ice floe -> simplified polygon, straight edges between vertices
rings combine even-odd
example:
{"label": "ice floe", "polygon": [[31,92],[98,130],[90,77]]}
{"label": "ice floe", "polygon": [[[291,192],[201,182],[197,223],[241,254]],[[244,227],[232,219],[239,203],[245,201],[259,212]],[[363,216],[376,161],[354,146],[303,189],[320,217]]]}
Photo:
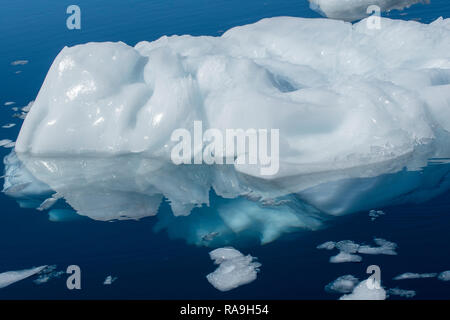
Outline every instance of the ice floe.
{"label": "ice floe", "polygon": [[355,277],[351,275],[345,275],[340,277],[339,277],[335,280],[327,285],[324,289],[328,292],[335,293],[351,293],[355,287],[359,282],[359,280]]}
{"label": "ice floe", "polygon": [[33,282],[36,284],[40,285],[46,283],[52,279],[58,278],[62,276],[66,272],[62,271],[57,271],[57,266],[55,265],[49,265],[51,266],[47,266],[42,270],[38,273],[38,277]]}
{"label": "ice floe", "polygon": [[117,277],[114,277],[110,275],[108,275],[105,279],[103,283],[105,285],[110,285],[115,281],[117,280]]}
{"label": "ice floe", "polygon": [[207,275],[207,280],[217,289],[221,291],[228,291],[256,280],[261,264],[253,260],[257,259],[249,255],[245,256],[237,250],[228,246],[227,248],[219,248],[210,252],[210,258],[215,261],[214,263],[219,265],[215,271]]}
{"label": "ice floe", "polygon": [[450,281],[450,269],[449,271],[445,271],[441,273],[438,275],[438,279],[444,281]]}
{"label": "ice floe", "polygon": [[370,217],[372,221],[374,221],[378,218],[383,215],[385,215],[385,212],[384,212],[380,210],[370,210],[369,214],[369,218]]}
{"label": "ice floe", "polygon": [[0,288],[3,288],[8,286],[14,283],[27,278],[36,274],[40,272],[47,267],[45,264],[44,266],[36,267],[29,269],[20,270],[16,271],[9,271],[1,273],[0,274]]}
{"label": "ice floe", "polygon": [[392,288],[387,290],[387,295],[390,296],[394,296],[392,295],[408,298],[412,298],[416,295],[416,291],[412,290],[408,290],[396,288]]}
{"label": "ice floe", "polygon": [[402,274],[401,274],[393,278],[395,280],[418,279],[429,278],[433,278],[437,276],[437,273],[417,273],[407,272]]}
{"label": "ice floe", "polygon": [[11,62],[12,67],[13,66],[24,65],[28,63],[30,61],[26,60],[18,60]]}

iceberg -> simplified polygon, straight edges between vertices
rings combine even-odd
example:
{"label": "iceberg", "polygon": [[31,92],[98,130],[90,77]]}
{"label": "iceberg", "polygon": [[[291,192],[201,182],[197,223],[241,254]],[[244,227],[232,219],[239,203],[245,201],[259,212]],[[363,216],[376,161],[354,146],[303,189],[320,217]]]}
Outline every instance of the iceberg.
{"label": "iceberg", "polygon": [[394,10],[402,10],[418,3],[426,4],[430,2],[429,0],[308,0],[310,3],[310,8],[320,14],[329,18],[347,21],[355,21],[366,17],[373,13],[373,12],[367,9],[376,5],[379,9],[379,10],[384,12]]}
{"label": "iceberg", "polygon": [[381,287],[379,288],[372,288],[369,284],[370,278],[361,282],[353,289],[352,293],[341,296],[339,300],[385,300],[387,296],[385,289]]}
{"label": "iceberg", "polygon": [[[255,232],[264,244],[288,232],[305,229],[316,230],[331,217],[403,203],[424,201],[450,190],[449,164],[444,161],[450,154],[450,19],[439,19],[430,24],[384,19],[382,30],[369,30],[364,20],[354,25],[338,20],[277,17],[230,29],[220,37],[166,36],[152,42],[143,41],[133,47],[121,42],[90,43],[64,48],[55,59],[34,102],[26,115],[13,151],[5,160],[6,172],[4,191],[20,200],[22,205],[45,209],[54,203],[53,194],[79,214],[96,220],[139,219],[157,214],[161,204],[166,199],[174,215],[183,218],[195,210],[203,212],[181,223],[166,218],[160,225],[199,244],[222,244],[247,232]],[[204,128],[231,129],[279,129],[279,172],[268,177],[260,174],[261,164],[176,165],[171,161],[172,133],[180,127],[192,132],[194,121],[202,121]],[[209,208],[212,192],[225,201]],[[209,241],[203,241],[206,234],[215,234]],[[238,158],[246,153],[231,155]]]}

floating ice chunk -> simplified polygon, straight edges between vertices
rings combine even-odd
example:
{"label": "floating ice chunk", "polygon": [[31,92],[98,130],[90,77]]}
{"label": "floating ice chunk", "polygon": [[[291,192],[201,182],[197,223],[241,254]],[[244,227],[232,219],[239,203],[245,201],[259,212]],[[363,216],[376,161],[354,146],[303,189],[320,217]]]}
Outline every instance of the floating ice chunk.
{"label": "floating ice chunk", "polygon": [[347,21],[355,21],[367,17],[374,12],[368,12],[368,8],[374,5],[379,7],[381,11],[401,10],[417,3],[429,3],[429,0],[309,0],[311,9],[329,18]]}
{"label": "floating ice chunk", "polygon": [[374,241],[378,246],[374,247],[367,245],[362,245],[358,244],[353,241],[349,240],[345,240],[337,242],[337,243],[330,241],[318,246],[317,249],[326,249],[331,250],[335,248],[340,251],[337,255],[330,257],[330,263],[356,262],[362,261],[362,257],[355,253],[376,255],[380,254],[391,255],[395,255],[397,254],[395,250],[398,246],[394,243],[380,238],[375,238]]}
{"label": "floating ice chunk", "polygon": [[437,276],[437,273],[414,273],[408,272],[399,275],[393,278],[395,280],[417,279],[428,278],[433,278]]}
{"label": "floating ice chunk", "polygon": [[30,61],[26,60],[18,60],[11,62],[12,67],[13,66],[24,65],[28,63]]}
{"label": "floating ice chunk", "polygon": [[13,140],[7,139],[4,139],[0,140],[0,146],[5,146],[13,142],[11,141]]}
{"label": "floating ice chunk", "polygon": [[207,275],[207,280],[217,289],[221,291],[228,291],[256,280],[261,264],[253,261],[256,259],[250,255],[245,256],[240,252],[233,248],[219,248],[210,252],[210,256],[214,263],[220,266],[213,272]]}
{"label": "floating ice chunk", "polygon": [[358,247],[359,249],[360,245],[350,240],[344,240],[336,243],[336,248],[342,252],[349,253],[354,253],[358,252]]}
{"label": "floating ice chunk", "polygon": [[355,277],[351,275],[345,275],[340,277],[339,277],[335,280],[327,285],[324,289],[328,292],[337,293],[351,293],[355,287],[359,282],[359,280]]}
{"label": "floating ice chunk", "polygon": [[365,254],[377,255],[381,254],[388,255],[397,255],[396,251],[395,251],[397,247],[397,244],[380,238],[375,238],[374,241],[378,246],[379,247],[373,247],[366,245],[361,245],[358,249],[358,253]]}
{"label": "floating ice chunk", "polygon": [[13,148],[15,145],[17,143],[9,139],[3,139],[1,140],[0,141],[0,146],[6,148]]}
{"label": "floating ice chunk", "polygon": [[391,288],[393,289],[388,289],[387,294],[388,296],[393,295],[399,296],[407,298],[413,298],[416,294],[417,293],[413,290],[407,290],[396,288]]}
{"label": "floating ice chunk", "polygon": [[444,281],[450,281],[450,269],[449,271],[445,271],[441,273],[438,275],[438,279]]}
{"label": "floating ice chunk", "polygon": [[332,241],[328,241],[322,244],[317,246],[317,249],[322,249],[331,250],[335,248],[336,247],[336,243]]}
{"label": "floating ice chunk", "polygon": [[31,109],[33,105],[34,101],[35,100],[31,101],[25,106],[21,108],[23,109],[20,109],[24,112],[29,112]]}
{"label": "floating ice chunk", "polygon": [[53,206],[62,196],[57,193],[55,193],[49,198],[48,198],[42,202],[40,206],[36,209],[40,211],[46,210]]}
{"label": "floating ice chunk", "polygon": [[374,221],[379,217],[386,214],[384,213],[386,212],[384,212],[380,210],[370,210],[369,214],[369,218],[370,217],[372,221]]}
{"label": "floating ice chunk", "polygon": [[66,272],[62,271],[56,271],[57,266],[55,265],[50,265],[52,266],[48,266],[38,273],[38,278],[33,281],[34,283],[39,285],[45,283],[46,283],[52,279],[61,277]]}
{"label": "floating ice chunk", "polygon": [[9,123],[4,125],[1,127],[6,129],[14,127],[16,124],[14,123]]}
{"label": "floating ice chunk", "polygon": [[330,257],[330,263],[336,263],[355,262],[360,262],[362,261],[362,257],[361,256],[341,251],[341,252],[334,256]]}
{"label": "floating ice chunk", "polygon": [[373,287],[369,285],[369,279],[361,282],[354,288],[352,293],[341,296],[339,300],[386,300],[386,291],[382,287],[378,288]]}
{"label": "floating ice chunk", "polygon": [[48,266],[46,266],[46,265],[29,269],[28,269],[16,271],[11,271],[0,273],[0,288],[3,288],[8,286],[14,283],[34,275],[38,273]]}
{"label": "floating ice chunk", "polygon": [[105,285],[110,285],[115,281],[117,280],[117,277],[114,277],[110,275],[108,275],[105,279],[103,283]]}
{"label": "floating ice chunk", "polygon": [[7,106],[13,105],[16,103],[13,101],[7,101],[9,102],[5,102],[4,105]]}
{"label": "floating ice chunk", "polygon": [[362,261],[362,257],[354,254],[358,251],[359,245],[356,243],[352,241],[348,240],[344,240],[336,243],[336,248],[341,251],[336,255],[331,257],[330,260],[331,263],[357,262],[358,262]]}

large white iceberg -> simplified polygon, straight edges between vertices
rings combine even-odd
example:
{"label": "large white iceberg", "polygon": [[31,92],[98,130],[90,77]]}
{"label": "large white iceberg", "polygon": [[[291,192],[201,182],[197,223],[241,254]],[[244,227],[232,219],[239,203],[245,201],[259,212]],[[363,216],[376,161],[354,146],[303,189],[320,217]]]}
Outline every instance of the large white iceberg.
{"label": "large white iceberg", "polygon": [[402,10],[418,3],[429,3],[429,0],[308,0],[310,3],[310,8],[329,18],[347,21],[355,21],[366,17],[373,13],[373,12],[370,8],[378,7],[380,11]]}
{"label": "large white iceberg", "polygon": [[[259,231],[267,242],[292,229],[317,228],[325,215],[338,215],[408,201],[422,201],[450,189],[449,166],[442,163],[427,167],[430,158],[449,158],[450,151],[450,19],[439,19],[430,24],[384,19],[382,30],[369,30],[365,21],[355,24],[326,19],[308,19],[281,17],[262,20],[254,24],[233,28],[220,37],[173,36],[129,46],[123,43],[91,43],[64,48],[56,58],[22,127],[13,154],[5,160],[7,168],[5,191],[12,195],[26,193],[39,183],[48,199],[55,192],[80,214],[99,220],[130,218],[136,219],[157,214],[162,199],[167,198],[175,215],[188,215],[193,208],[209,204],[211,187],[219,197],[242,199],[217,210],[222,219],[220,230],[205,229],[198,239],[209,233],[220,233],[219,237],[251,229]],[[204,127],[221,129],[280,129],[280,161],[278,174],[262,177],[259,165],[174,165],[170,157],[175,142],[171,141],[171,133],[180,127],[191,131],[195,120],[203,121]]]}

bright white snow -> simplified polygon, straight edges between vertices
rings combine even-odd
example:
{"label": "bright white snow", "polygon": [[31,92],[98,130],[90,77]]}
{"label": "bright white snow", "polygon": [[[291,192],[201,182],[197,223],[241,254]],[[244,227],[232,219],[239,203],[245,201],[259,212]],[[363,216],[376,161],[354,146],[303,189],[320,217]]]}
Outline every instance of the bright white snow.
{"label": "bright white snow", "polygon": [[236,249],[228,247],[229,248],[222,248],[216,249],[210,252],[210,257],[214,262],[214,263],[219,265],[215,271],[207,275],[207,280],[217,289],[221,291],[228,291],[256,280],[261,264],[253,261],[256,259],[250,255],[245,256]]}
{"label": "bright white snow", "polygon": [[115,281],[117,280],[117,277],[114,277],[110,275],[106,277],[103,283],[105,285],[110,285]]}

